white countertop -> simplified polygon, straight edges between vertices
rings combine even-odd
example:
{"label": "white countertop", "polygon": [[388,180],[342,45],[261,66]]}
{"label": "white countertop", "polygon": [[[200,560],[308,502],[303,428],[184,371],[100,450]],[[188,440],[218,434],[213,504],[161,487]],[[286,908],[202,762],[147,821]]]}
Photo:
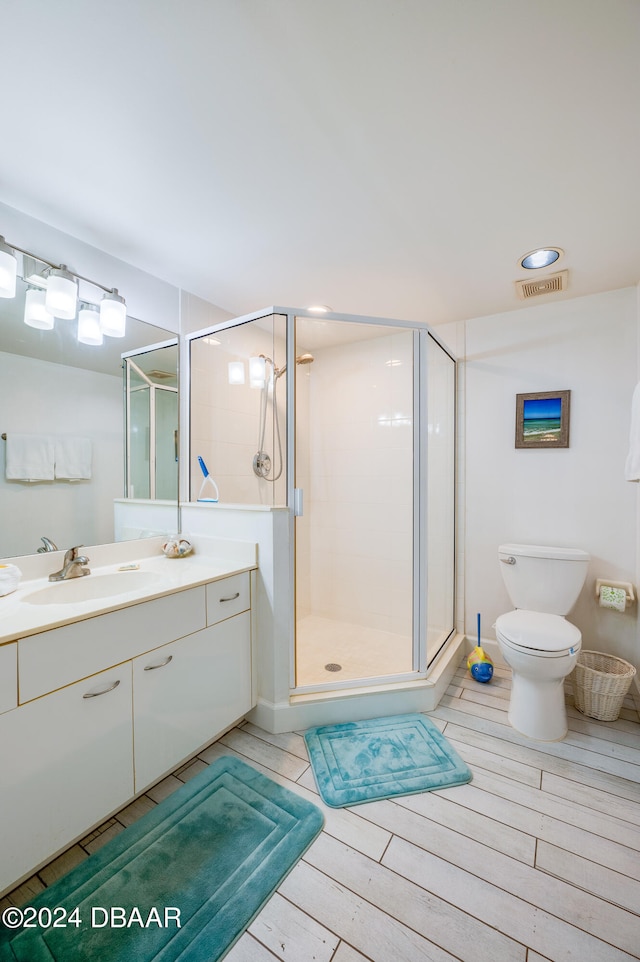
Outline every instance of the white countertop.
{"label": "white countertop", "polygon": [[[0,645],[40,632],[55,628],[221,579],[256,568],[256,564],[195,554],[180,558],[169,559],[161,555],[142,557],[135,562],[128,558],[125,562],[95,567],[89,565],[92,573],[84,578],[52,583],[45,577],[22,582],[17,590],[0,598]],[[28,596],[51,587],[64,589],[67,584],[73,592],[73,585],[121,572],[120,580],[125,584],[128,572],[122,570],[122,565],[133,563],[140,566],[132,571],[131,587],[118,593],[82,601],[47,604],[30,603]],[[151,574],[142,587],[136,584],[136,575],[139,571]]]}

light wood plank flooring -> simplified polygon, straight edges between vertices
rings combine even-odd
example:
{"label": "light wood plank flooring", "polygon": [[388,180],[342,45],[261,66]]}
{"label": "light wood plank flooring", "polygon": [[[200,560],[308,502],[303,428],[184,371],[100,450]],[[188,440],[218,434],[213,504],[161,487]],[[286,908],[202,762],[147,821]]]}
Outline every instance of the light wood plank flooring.
{"label": "light wood plank flooring", "polygon": [[8,896],[0,904],[21,904],[84,858],[220,755],[234,754],[293,791],[319,804],[325,815],[325,829],[226,958],[231,962],[427,962],[623,962],[640,957],[640,723],[629,701],[617,722],[603,723],[584,717],[569,705],[570,731],[565,741],[549,744],[535,743],[517,734],[507,723],[510,673],[498,668],[490,685],[478,685],[462,667],[436,711],[429,715],[471,767],[474,780],[468,785],[345,809],[329,809],[319,801],[301,733],[272,735],[244,722],[73,847]]}

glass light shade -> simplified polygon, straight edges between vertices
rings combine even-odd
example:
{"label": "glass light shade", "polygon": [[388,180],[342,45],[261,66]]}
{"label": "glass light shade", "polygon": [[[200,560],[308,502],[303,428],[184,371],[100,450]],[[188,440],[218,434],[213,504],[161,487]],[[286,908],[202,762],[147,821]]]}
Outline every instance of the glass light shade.
{"label": "glass light shade", "polygon": [[240,385],[245,383],[245,376],[244,363],[241,361],[233,361],[228,363],[228,376],[229,384],[236,385]]}
{"label": "glass light shade", "polygon": [[101,329],[100,314],[96,306],[83,305],[78,316],[78,327],[77,338],[79,342],[93,346],[100,346],[103,342],[103,334]]}
{"label": "glass light shade", "polygon": [[265,357],[255,356],[249,359],[249,370],[250,386],[253,388],[260,388],[264,387],[266,374],[266,361]]}
{"label": "glass light shade", "polygon": [[37,288],[29,288],[26,293],[25,300],[24,323],[34,328],[44,330],[50,330],[54,327],[55,317],[47,311],[45,303],[45,291]]}
{"label": "glass light shade", "polygon": [[552,248],[536,249],[530,252],[521,259],[521,266],[526,269],[532,270],[543,268],[549,266],[557,261],[561,254],[560,249]]}
{"label": "glass light shade", "polygon": [[103,334],[112,337],[124,337],[126,330],[126,304],[124,298],[120,296],[115,288],[111,292],[104,295],[100,304],[100,325]]}
{"label": "glass light shade", "polygon": [[13,251],[4,241],[4,237],[0,236],[0,297],[13,298],[16,292],[17,260]]}
{"label": "glass light shade", "polygon": [[64,319],[73,319],[76,315],[77,306],[78,284],[76,279],[63,265],[58,269],[52,269],[49,273],[47,280],[45,304],[48,312],[54,316]]}

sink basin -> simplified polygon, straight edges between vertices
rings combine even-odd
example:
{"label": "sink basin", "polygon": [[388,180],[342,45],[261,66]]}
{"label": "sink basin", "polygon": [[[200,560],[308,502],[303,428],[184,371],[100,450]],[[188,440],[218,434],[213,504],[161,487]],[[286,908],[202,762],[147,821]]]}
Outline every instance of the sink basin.
{"label": "sink basin", "polygon": [[24,596],[23,601],[35,605],[48,605],[71,604],[94,600],[100,600],[113,596],[145,590],[160,589],[166,580],[159,574],[147,571],[133,570],[99,575],[90,575],[79,578],[53,583]]}

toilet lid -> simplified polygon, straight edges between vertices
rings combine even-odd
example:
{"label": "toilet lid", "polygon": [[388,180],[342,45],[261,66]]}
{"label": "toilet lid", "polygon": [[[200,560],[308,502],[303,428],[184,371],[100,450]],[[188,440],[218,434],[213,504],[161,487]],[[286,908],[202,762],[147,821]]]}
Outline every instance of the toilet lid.
{"label": "toilet lid", "polygon": [[545,652],[561,652],[581,644],[581,633],[578,628],[559,615],[517,609],[499,616],[496,622],[496,630],[508,643],[520,647]]}

